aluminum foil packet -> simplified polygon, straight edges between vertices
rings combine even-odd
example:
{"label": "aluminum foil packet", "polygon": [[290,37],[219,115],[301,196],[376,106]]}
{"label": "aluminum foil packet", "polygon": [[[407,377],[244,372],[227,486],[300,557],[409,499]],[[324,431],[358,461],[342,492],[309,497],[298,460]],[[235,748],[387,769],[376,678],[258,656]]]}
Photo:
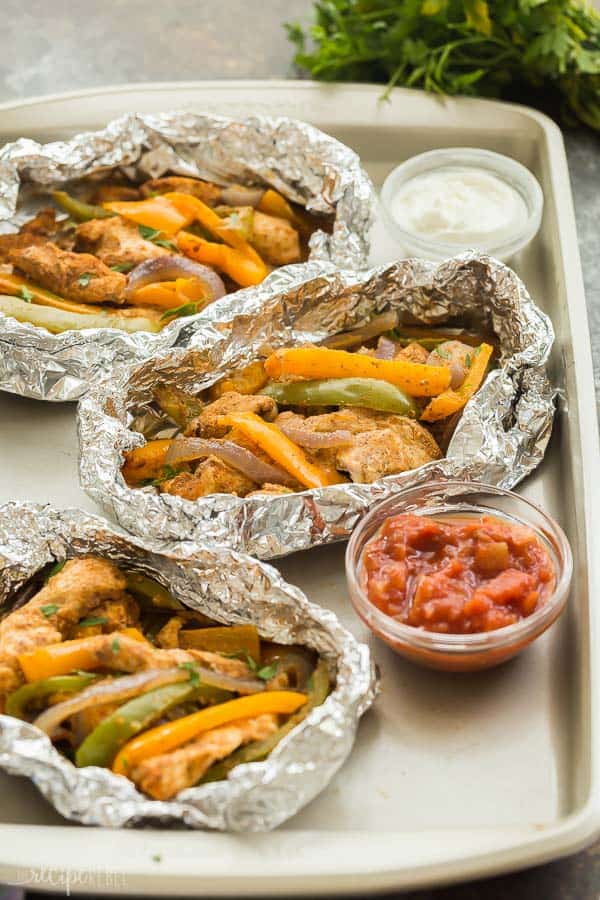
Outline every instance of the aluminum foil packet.
{"label": "aluminum foil packet", "polygon": [[[113,171],[123,171],[132,178],[156,178],[167,172],[202,177],[220,184],[235,183],[268,185],[313,212],[334,215],[333,234],[317,231],[310,240],[310,260],[321,260],[352,269],[365,267],[369,249],[368,237],[374,206],[374,191],[354,151],[309,124],[282,117],[254,116],[236,119],[187,111],[175,111],[152,115],[130,114],[117,119],[101,131],[82,133],[67,141],[42,144],[23,138],[0,149],[0,232],[13,231],[46,202],[39,195],[86,176],[106,176]],[[179,343],[195,317],[174,320],[158,334],[142,333],[130,334],[114,329],[92,329],[56,334],[0,314],[0,389],[37,399],[58,401],[77,400],[100,374],[126,362],[140,361]],[[279,289],[282,284],[299,283],[305,278],[302,264],[277,269],[260,287],[261,297]],[[241,310],[247,299],[255,297],[255,288],[230,293],[222,302],[223,313],[211,307],[213,321],[232,309]]]}
{"label": "aluminum foil packet", "polygon": [[0,766],[11,774],[29,777],[61,815],[84,824],[117,827],[160,822],[227,831],[267,831],[281,824],[321,792],[351,752],[359,717],[372,705],[378,684],[368,648],[342,627],[334,614],[310,602],[299,589],[286,583],[275,569],[230,549],[191,542],[182,543],[175,552],[163,552],[157,543],[129,537],[99,518],[76,509],[56,510],[49,506],[10,502],[0,508],[0,611],[5,611],[14,592],[49,562],[94,554],[112,560],[125,569],[156,578],[187,606],[225,624],[253,623],[263,637],[284,644],[300,644],[310,647],[327,660],[335,686],[323,705],[314,708],[277,746],[264,762],[247,763],[232,770],[227,780],[186,789],[167,803],[146,798],[129,780],[100,767],[77,768],[55,749],[46,735],[31,724],[0,714]]}
{"label": "aluminum foil packet", "polygon": [[[167,541],[192,539],[215,540],[265,559],[347,538],[359,519],[373,503],[403,489],[428,480],[448,478],[486,482],[512,488],[541,462],[551,430],[554,409],[553,392],[544,369],[554,339],[549,318],[536,307],[518,276],[503,264],[484,255],[465,253],[439,264],[409,259],[362,274],[329,270],[315,271],[315,277],[264,302],[252,303],[219,330],[201,322],[189,335],[189,344],[126,372],[116,381],[102,383],[85,397],[79,407],[80,473],[82,487],[129,531]],[[500,366],[489,373],[482,387],[466,406],[443,459],[369,484],[345,484],[297,493],[243,498],[220,494],[189,501],[152,488],[129,489],[120,472],[125,453],[146,441],[134,428],[152,424],[152,392],[157,383],[173,384],[191,392],[200,391],[239,367],[276,348],[315,341],[364,323],[390,308],[398,311],[402,324],[438,324],[452,320],[495,332],[501,349]]]}

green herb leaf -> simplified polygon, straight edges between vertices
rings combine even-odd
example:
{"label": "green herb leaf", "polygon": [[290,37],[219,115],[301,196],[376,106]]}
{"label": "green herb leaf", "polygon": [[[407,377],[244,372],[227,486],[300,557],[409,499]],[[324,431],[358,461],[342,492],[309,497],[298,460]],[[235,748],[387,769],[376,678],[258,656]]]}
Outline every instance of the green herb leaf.
{"label": "green herb leaf", "polygon": [[161,321],[171,318],[193,315],[197,313],[199,304],[196,302],[192,302],[167,310],[161,315],[160,320]]}
{"label": "green herb leaf", "polygon": [[30,304],[34,298],[34,294],[25,286],[21,286],[19,290],[19,295],[21,299]]}
{"label": "green herb leaf", "polygon": [[47,584],[50,579],[51,578],[62,570],[66,563],[66,559],[55,563],[50,569],[47,574],[43,583]]}
{"label": "green herb leaf", "polygon": [[173,251],[177,251],[178,249],[177,245],[173,241],[166,239],[154,239],[152,242],[156,245]]}
{"label": "green herb leaf", "polygon": [[59,606],[55,604],[47,604],[49,605],[42,606],[41,609],[42,614],[47,618],[55,614],[59,610]]}
{"label": "green herb leaf", "polygon": [[469,369],[471,366],[471,362],[472,362],[471,358],[471,354],[467,353],[465,356],[465,364]]}
{"label": "green herb leaf", "polygon": [[256,672],[258,666],[254,659],[248,654],[246,652],[245,656],[247,664],[251,671]]}
{"label": "green herb leaf", "polygon": [[190,683],[194,686],[200,685],[200,675],[197,667],[194,662],[189,661],[178,664],[178,668],[190,671]]}
{"label": "green herb leaf", "polygon": [[158,853],[152,855],[152,861],[159,863],[162,861],[162,855]]}
{"label": "green herb leaf", "polygon": [[153,241],[160,236],[162,232],[158,229],[154,229],[148,226],[143,225],[139,224],[138,229],[140,236],[146,240]]}
{"label": "green herb leaf", "polygon": [[89,286],[91,279],[95,277],[94,273],[86,272],[81,274],[77,280],[80,287],[85,287]]}
{"label": "green herb leaf", "polygon": [[131,271],[134,267],[134,263],[126,263],[124,264],[117,264],[110,266],[111,270],[121,273],[127,273]]}
{"label": "green herb leaf", "polygon": [[103,616],[90,616],[79,621],[79,627],[89,627],[108,624],[108,619]]}
{"label": "green herb leaf", "polygon": [[114,638],[111,644],[111,650],[113,654],[117,654],[120,650],[121,644],[120,646],[120,642],[118,638]]}
{"label": "green herb leaf", "polygon": [[276,663],[270,665],[262,667],[256,671],[257,677],[264,681],[268,681],[272,679],[277,673],[278,667]]}

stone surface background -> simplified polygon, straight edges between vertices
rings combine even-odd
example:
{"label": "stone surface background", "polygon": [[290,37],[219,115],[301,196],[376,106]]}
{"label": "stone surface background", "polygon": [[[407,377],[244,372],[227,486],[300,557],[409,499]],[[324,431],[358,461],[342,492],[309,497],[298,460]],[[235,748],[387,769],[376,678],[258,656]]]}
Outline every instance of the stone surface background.
{"label": "stone surface background", "polygon": [[[0,101],[95,86],[132,82],[221,78],[278,78],[292,75],[291,50],[281,24],[285,21],[309,19],[312,0],[260,0],[259,4],[230,0],[172,0],[163,4],[137,0],[107,0],[103,3],[75,0],[1,0],[2,22],[0,33]],[[477,883],[403,895],[406,900],[520,900],[537,897],[541,900],[598,900],[600,893],[600,843],[574,857],[516,874]],[[590,323],[596,378],[596,395],[600,400],[600,136],[577,130],[565,135],[574,198]],[[10,890],[11,900],[21,892]]]}

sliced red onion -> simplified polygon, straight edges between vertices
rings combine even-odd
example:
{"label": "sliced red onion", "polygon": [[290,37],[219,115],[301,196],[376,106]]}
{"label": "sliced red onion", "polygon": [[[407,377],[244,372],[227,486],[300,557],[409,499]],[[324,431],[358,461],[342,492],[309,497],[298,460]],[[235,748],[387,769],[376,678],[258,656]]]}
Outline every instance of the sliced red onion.
{"label": "sliced red onion", "polygon": [[[194,672],[198,674],[201,683],[206,685],[242,695],[248,695],[264,691],[266,688],[265,682],[256,678],[251,676],[240,678],[194,663]],[[186,652],[193,657],[202,660],[202,651],[195,651],[189,648]]]}
{"label": "sliced red onion", "polygon": [[231,207],[246,206],[257,207],[266,191],[261,188],[255,188],[238,185],[232,185],[223,189],[221,197],[223,203]]}
{"label": "sliced red onion", "polygon": [[341,429],[328,432],[308,432],[299,427],[285,423],[278,423],[280,430],[291,440],[295,443],[306,448],[315,450],[322,449],[337,448],[342,446],[346,446],[352,443],[353,436],[350,431]]}
{"label": "sliced red onion", "polygon": [[271,483],[288,485],[293,483],[290,475],[278,467],[265,462],[257,457],[254,453],[230,441],[218,439],[188,438],[174,440],[167,452],[165,459],[165,465],[174,465],[178,463],[187,462],[210,456],[215,456],[236,469],[258,484]]}
{"label": "sliced red onion", "polygon": [[124,293],[127,298],[131,297],[135,291],[149,284],[161,281],[175,280],[177,278],[195,278],[202,282],[211,301],[216,300],[224,296],[226,292],[225,286],[219,275],[210,268],[194,261],[184,256],[176,255],[166,255],[149,259],[139,264],[129,273]]}
{"label": "sliced red onion", "polygon": [[188,680],[191,674],[185,668],[161,669],[148,670],[117,678],[104,680],[81,691],[72,697],[47,709],[34,720],[33,724],[52,737],[56,729],[64,720],[89,707],[128,699],[141,693],[163,685]]}
{"label": "sliced red onion", "polygon": [[381,336],[378,341],[377,347],[375,353],[376,358],[387,360],[393,360],[400,349],[398,344],[394,341],[384,336]]}
{"label": "sliced red onion", "polygon": [[323,345],[335,349],[341,349],[352,346],[359,343],[363,343],[383,333],[394,329],[398,323],[398,311],[390,310],[373,319],[365,325],[352,330],[335,335],[323,341]]}

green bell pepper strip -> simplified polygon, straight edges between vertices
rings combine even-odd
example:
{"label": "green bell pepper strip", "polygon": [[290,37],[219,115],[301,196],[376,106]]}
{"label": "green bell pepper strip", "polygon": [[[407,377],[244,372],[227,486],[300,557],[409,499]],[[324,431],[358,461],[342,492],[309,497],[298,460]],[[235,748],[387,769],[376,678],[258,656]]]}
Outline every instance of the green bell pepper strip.
{"label": "green bell pepper strip", "polygon": [[114,217],[116,214],[99,206],[86,203],[73,197],[66,192],[62,191],[55,191],[52,195],[54,200],[71,218],[77,222],[83,222],[100,218]]}
{"label": "green bell pepper strip", "polygon": [[166,685],[149,691],[134,698],[121,706],[105,719],[86,737],[75,754],[75,762],[78,767],[92,765],[109,767],[114,758],[123,745],[134,736],[144,730],[175,706],[191,700],[198,700],[208,703],[222,703],[234,696],[229,692],[205,685],[198,685],[188,681]]}
{"label": "green bell pepper strip", "polygon": [[283,725],[264,740],[250,743],[239,749],[222,761],[210,767],[198,783],[199,784],[226,779],[229,772],[238,765],[264,759],[286,735],[304,719],[312,709],[322,704],[326,699],[330,690],[330,684],[328,670],[325,662],[320,660],[310,680],[306,704],[290,717]]}
{"label": "green bell pepper strip", "polygon": [[8,696],[6,703],[6,714],[24,720],[26,707],[33,701],[42,700],[54,694],[76,692],[83,689],[100,676],[90,673],[82,673],[80,674],[54,676],[39,680],[22,686]]}
{"label": "green bell pepper strip", "polygon": [[175,610],[186,610],[185,606],[171,596],[168,590],[154,580],[138,573],[126,572],[127,587],[128,591],[133,594],[135,598],[160,609]]}
{"label": "green bell pepper strip", "polygon": [[271,397],[280,404],[295,406],[345,406],[360,407],[407,416],[416,417],[419,412],[414,400],[393,384],[382,380],[367,378],[337,378],[331,379],[301,381],[284,383],[272,382],[262,389],[261,393]]}

